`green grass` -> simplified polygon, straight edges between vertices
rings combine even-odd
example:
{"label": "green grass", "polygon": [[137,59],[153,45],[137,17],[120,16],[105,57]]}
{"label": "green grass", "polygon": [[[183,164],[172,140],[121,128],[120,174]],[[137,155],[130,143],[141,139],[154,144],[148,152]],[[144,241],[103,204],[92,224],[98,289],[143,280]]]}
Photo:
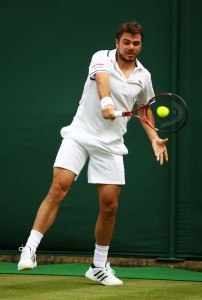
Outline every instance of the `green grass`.
{"label": "green grass", "polygon": [[110,287],[101,285],[90,281],[84,277],[58,276],[34,275],[14,275],[9,274],[3,275],[0,275],[0,299],[5,300],[25,299],[27,300],[31,299],[36,300],[56,300],[54,299],[63,300],[74,300],[81,299],[86,300],[95,299],[93,300],[102,299],[119,300],[136,299],[140,300],[153,299],[159,299],[163,300],[176,299],[185,300],[189,299],[193,300],[202,299],[202,283],[198,282],[178,281],[130,279],[123,279],[124,283],[124,286]]}

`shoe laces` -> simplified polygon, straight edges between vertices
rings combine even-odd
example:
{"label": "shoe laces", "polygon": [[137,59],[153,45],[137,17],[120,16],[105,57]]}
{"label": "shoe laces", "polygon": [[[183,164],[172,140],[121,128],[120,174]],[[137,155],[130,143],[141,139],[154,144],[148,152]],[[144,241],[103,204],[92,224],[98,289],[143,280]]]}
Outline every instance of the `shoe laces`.
{"label": "shoe laces", "polygon": [[23,244],[20,248],[19,246],[19,251],[22,252],[21,255],[21,257],[26,258],[26,257],[30,257],[30,254],[34,253],[32,252],[30,247],[28,246],[24,247]]}
{"label": "shoe laces", "polygon": [[110,267],[110,263],[108,262],[107,261],[105,268],[106,271],[110,273],[110,275],[116,276],[115,275],[115,271]]}

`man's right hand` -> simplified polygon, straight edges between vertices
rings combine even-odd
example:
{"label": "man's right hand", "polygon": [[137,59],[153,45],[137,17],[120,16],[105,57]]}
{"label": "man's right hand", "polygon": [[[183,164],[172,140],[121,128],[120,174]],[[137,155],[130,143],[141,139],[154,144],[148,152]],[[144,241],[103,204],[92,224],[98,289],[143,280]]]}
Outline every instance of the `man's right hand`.
{"label": "man's right hand", "polygon": [[114,105],[110,104],[105,106],[104,107],[102,110],[102,115],[104,119],[108,119],[112,121],[116,118],[114,116],[114,112],[115,108],[114,110]]}

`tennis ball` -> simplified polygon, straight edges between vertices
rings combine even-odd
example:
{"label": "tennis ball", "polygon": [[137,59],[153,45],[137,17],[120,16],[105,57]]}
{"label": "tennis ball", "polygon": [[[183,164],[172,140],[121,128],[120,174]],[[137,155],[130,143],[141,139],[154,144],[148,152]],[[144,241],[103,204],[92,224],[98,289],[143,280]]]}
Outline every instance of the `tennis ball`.
{"label": "tennis ball", "polygon": [[157,115],[160,117],[167,117],[168,116],[170,112],[168,107],[163,106],[159,106],[157,109]]}

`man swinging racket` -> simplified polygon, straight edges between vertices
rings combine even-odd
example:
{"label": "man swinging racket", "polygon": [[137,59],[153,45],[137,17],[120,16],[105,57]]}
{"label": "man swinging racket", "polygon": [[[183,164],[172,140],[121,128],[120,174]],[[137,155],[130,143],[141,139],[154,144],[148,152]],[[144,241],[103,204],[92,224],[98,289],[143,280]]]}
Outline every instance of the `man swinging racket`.
{"label": "man swinging racket", "polygon": [[[39,207],[34,224],[25,246],[20,248],[22,253],[18,265],[18,270],[32,269],[37,266],[36,257],[36,251],[43,236],[51,226],[55,219],[62,201],[68,193],[72,184],[81,171],[87,159],[89,158],[88,169],[88,182],[96,184],[98,193],[100,210],[95,227],[95,245],[93,261],[85,276],[91,280],[99,282],[104,285],[123,285],[122,281],[116,277],[114,272],[107,261],[109,248],[114,228],[116,215],[121,188],[125,183],[125,178],[123,158],[128,152],[123,140],[123,136],[127,130],[128,118],[114,118],[114,111],[128,111],[132,109],[136,101],[145,105],[154,95],[150,73],[142,65],[137,58],[142,48],[143,38],[143,27],[135,21],[121,24],[116,32],[116,50],[102,50],[95,53],[92,57],[89,68],[89,72],[78,108],[71,124],[60,131],[63,139],[54,164],[53,175],[53,180],[47,195]],[[160,139],[156,131],[145,123],[141,122],[149,138],[157,160],[161,165],[168,160],[167,150],[165,145],[168,139]],[[150,123],[154,122],[151,110],[148,115]]]}

